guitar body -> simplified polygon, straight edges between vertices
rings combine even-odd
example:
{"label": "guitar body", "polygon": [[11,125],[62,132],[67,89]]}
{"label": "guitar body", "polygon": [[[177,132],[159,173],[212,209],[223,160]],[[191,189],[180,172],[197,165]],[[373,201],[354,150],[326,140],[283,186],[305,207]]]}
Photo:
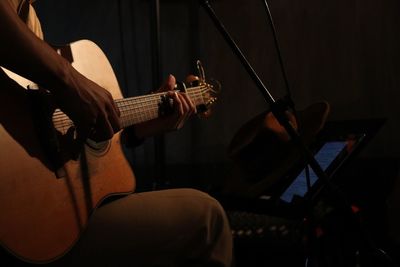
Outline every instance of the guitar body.
{"label": "guitar body", "polygon": [[[134,191],[135,185],[135,178],[129,164],[123,154],[120,142],[120,133],[115,134],[113,138],[97,149],[84,144],[78,157],[67,159],[63,164],[60,178],[54,171],[40,141],[32,118],[32,114],[27,93],[25,89],[29,81],[8,72],[6,73],[19,83],[9,80],[5,80],[5,84],[1,84],[0,95],[1,102],[0,111],[0,242],[3,247],[21,259],[29,262],[40,263],[50,262],[62,256],[72,247],[86,227],[90,216],[103,199],[113,194],[126,194]],[[84,75],[110,91],[114,98],[122,98],[116,78],[110,65],[103,52],[93,42],[83,40],[71,44],[69,52],[73,60],[73,66]],[[67,141],[60,143],[61,152],[68,151],[73,144]]]}

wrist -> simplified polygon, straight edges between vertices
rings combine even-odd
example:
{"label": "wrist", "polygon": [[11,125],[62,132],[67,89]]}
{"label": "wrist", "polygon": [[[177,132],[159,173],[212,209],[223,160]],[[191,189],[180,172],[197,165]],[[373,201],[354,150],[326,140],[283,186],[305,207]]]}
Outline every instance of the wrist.
{"label": "wrist", "polygon": [[44,71],[43,77],[39,80],[43,81],[39,84],[54,94],[60,93],[66,89],[73,88],[76,84],[77,74],[79,74],[72,66],[68,61],[61,56],[57,54],[54,58],[53,62],[50,64],[43,64],[49,66]]}

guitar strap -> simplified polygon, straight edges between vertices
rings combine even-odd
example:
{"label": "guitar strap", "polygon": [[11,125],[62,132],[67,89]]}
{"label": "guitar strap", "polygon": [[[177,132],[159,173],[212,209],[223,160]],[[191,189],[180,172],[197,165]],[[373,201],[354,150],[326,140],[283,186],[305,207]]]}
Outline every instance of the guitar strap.
{"label": "guitar strap", "polygon": [[25,23],[29,22],[28,21],[29,12],[31,1],[29,0],[22,0],[19,5],[17,11],[18,14],[21,20]]}
{"label": "guitar strap", "polygon": [[41,27],[40,22],[33,7],[32,6],[32,2],[33,4],[34,0],[13,0],[14,6],[16,9],[18,15],[23,22],[30,28],[32,32],[34,32],[36,36],[43,40],[43,33]]}
{"label": "guitar strap", "polygon": [[[21,20],[26,24],[28,24],[30,5],[35,1],[33,0],[21,0],[19,4],[17,9],[17,13]],[[74,61],[72,55],[71,48],[68,44],[67,46],[53,46],[53,47],[57,52],[71,63]]]}

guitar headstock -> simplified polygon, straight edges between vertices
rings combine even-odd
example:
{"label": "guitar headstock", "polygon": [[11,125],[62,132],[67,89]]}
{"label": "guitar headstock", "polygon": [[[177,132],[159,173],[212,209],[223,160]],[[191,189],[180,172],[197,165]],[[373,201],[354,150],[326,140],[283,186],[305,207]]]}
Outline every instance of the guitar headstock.
{"label": "guitar headstock", "polygon": [[217,99],[217,96],[221,90],[221,85],[217,80],[212,80],[209,82],[206,81],[205,72],[203,67],[199,59],[196,64],[197,66],[198,76],[191,75],[187,77],[186,82],[192,87],[187,91],[195,90],[195,92],[189,94],[195,103],[197,107],[198,113],[199,116],[205,118],[211,115],[211,108],[215,103]]}

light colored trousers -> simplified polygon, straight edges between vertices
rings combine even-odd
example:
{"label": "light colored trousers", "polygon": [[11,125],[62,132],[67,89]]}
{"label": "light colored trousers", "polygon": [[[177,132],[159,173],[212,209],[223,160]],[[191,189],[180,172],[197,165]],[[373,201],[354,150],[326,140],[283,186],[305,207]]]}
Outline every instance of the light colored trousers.
{"label": "light colored trousers", "polygon": [[213,266],[230,267],[232,262],[232,237],[228,221],[224,211],[218,202],[207,194],[193,189],[172,189],[166,190],[132,194],[102,206],[96,211],[90,221],[86,231],[73,249],[59,261],[53,264],[60,266],[132,266],[138,267],[155,266]]}

